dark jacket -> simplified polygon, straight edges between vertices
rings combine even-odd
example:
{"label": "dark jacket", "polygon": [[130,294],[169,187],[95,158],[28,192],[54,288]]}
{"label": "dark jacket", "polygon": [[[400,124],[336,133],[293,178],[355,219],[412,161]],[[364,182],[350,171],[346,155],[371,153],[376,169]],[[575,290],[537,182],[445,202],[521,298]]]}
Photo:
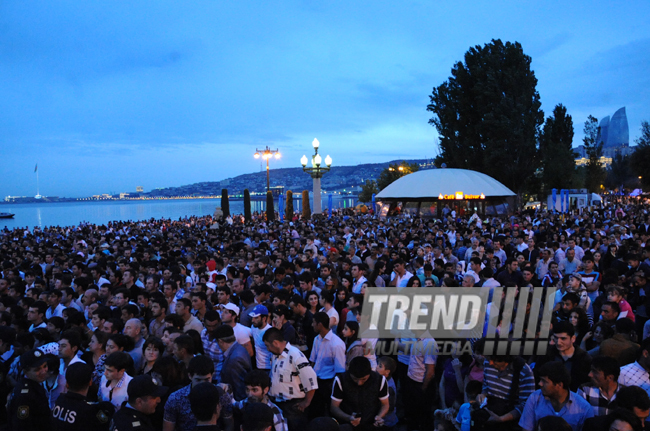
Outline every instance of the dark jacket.
{"label": "dark jacket", "polygon": [[550,346],[547,355],[539,358],[534,368],[536,384],[540,379],[538,374],[540,367],[549,362],[562,362],[569,371],[571,376],[570,390],[575,393],[581,385],[592,381],[588,375],[591,370],[591,366],[592,358],[587,352],[579,347],[575,347],[574,355],[566,361],[560,355],[555,346]]}
{"label": "dark jacket", "polygon": [[109,402],[92,403],[87,401],[83,395],[75,393],[69,392],[61,394],[57,399],[52,412],[53,425],[52,429],[56,431],[72,431],[79,430],[108,431],[111,418],[115,410],[114,406]]}
{"label": "dark jacket", "polygon": [[35,430],[42,431],[48,431],[52,429],[51,424],[51,412],[49,406],[49,402],[45,390],[42,385],[25,377],[23,377],[16,386],[13,391],[8,405],[9,425],[8,429],[15,431],[31,431]]}
{"label": "dark jacket", "polygon": [[221,382],[231,386],[235,400],[240,401],[246,398],[246,387],[244,380],[247,373],[252,369],[251,364],[251,358],[245,348],[235,341],[224,353],[224,360],[221,373]]}

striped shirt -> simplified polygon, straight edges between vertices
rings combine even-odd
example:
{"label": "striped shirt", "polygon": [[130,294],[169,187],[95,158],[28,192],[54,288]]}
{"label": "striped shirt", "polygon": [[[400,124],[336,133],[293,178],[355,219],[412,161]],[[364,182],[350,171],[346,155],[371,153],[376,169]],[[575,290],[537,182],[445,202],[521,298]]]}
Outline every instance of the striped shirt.
{"label": "striped shirt", "polygon": [[[275,431],[288,431],[288,422],[283,416],[282,412],[277,405],[276,405],[271,401],[268,398],[265,403],[267,405],[272,409],[274,417],[274,427]],[[233,401],[233,407],[238,410],[242,412],[244,411],[247,404],[249,403],[248,398],[240,401]]]}
{"label": "striped shirt", "polygon": [[201,333],[201,338],[204,350],[205,355],[209,357],[213,361],[215,369],[215,374],[212,376],[215,381],[220,383],[220,378],[224,360],[224,355],[221,349],[220,349],[216,340],[210,340],[207,330],[208,329],[204,329]]}
{"label": "striped shirt", "polygon": [[[486,361],[484,367],[484,377],[482,393],[490,397],[495,397],[508,400],[513,380],[514,371],[512,363],[508,364],[505,370],[500,372]],[[521,370],[519,380],[519,386],[514,409],[512,413],[516,418],[521,416],[528,397],[535,391],[535,381],[533,373],[529,366],[526,363]]]}
{"label": "striped shirt", "polygon": [[622,385],[617,385],[616,389],[611,399],[608,399],[602,394],[601,389],[590,384],[585,384],[578,389],[577,394],[585,399],[593,408],[594,416],[603,416],[609,414],[614,407],[613,404]]}

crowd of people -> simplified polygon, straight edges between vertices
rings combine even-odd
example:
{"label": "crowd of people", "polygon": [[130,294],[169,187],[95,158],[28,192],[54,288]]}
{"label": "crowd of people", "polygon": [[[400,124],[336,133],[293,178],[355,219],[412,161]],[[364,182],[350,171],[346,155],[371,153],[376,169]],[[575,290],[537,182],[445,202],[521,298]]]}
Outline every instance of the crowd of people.
{"label": "crowd of people", "polygon": [[[650,288],[650,205],[636,200],[612,203],[600,209],[563,214],[538,211],[498,217],[458,216],[446,210],[443,220],[397,217],[385,219],[343,212],[306,221],[299,217],[267,223],[261,216],[247,222],[240,215],[217,221],[209,217],[59,227],[6,229],[0,232],[0,392],[7,409],[0,409],[0,430],[127,430],[202,431],[403,430],[601,430],[642,430],[650,413]],[[431,287],[435,286],[495,288],[499,286],[540,289],[555,287],[550,345],[545,355],[495,355],[484,350],[485,340],[473,340],[472,353],[437,354],[434,339],[395,339],[398,349],[387,355],[374,348],[379,340],[363,338],[359,323],[367,287]],[[498,335],[507,338],[516,323],[500,325]],[[492,298],[493,311],[502,309],[504,299]],[[525,316],[538,312],[528,306]]]}

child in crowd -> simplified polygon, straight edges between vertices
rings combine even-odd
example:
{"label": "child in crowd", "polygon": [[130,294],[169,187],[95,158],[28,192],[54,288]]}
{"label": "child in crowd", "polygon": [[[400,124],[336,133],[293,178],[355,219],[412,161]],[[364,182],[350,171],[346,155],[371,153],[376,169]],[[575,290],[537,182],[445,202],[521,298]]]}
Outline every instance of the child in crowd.
{"label": "child in crowd", "polygon": [[396,386],[393,377],[392,377],[397,367],[396,361],[389,357],[386,356],[378,358],[376,372],[385,377],[388,384],[389,394],[389,412],[384,418],[384,427],[391,430],[398,422],[396,410],[396,393],[397,395]]}
{"label": "child in crowd", "polygon": [[458,413],[455,419],[456,428],[460,431],[470,431],[471,423],[471,414],[472,410],[479,408],[478,403],[476,400],[477,396],[482,393],[482,382],[474,380],[468,382],[465,388],[465,403],[460,406]]}

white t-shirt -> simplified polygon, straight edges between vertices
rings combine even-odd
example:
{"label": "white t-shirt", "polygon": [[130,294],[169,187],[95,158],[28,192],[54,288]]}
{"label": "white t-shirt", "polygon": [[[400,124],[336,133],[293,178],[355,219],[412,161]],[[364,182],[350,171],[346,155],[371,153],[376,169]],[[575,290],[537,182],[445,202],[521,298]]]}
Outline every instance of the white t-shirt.
{"label": "white t-shirt", "polygon": [[257,366],[259,369],[270,370],[271,368],[271,353],[267,349],[263,341],[263,334],[272,326],[267,323],[266,327],[260,329],[253,327],[251,329],[252,336],[254,341]]}

